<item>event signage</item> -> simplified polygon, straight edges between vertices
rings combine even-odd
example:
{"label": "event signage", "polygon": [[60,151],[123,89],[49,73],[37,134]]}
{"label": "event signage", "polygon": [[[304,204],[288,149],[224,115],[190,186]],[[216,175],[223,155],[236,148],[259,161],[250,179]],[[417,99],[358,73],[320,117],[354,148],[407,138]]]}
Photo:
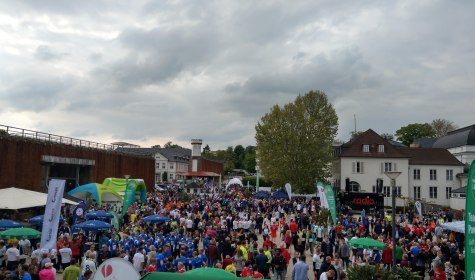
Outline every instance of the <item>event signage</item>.
{"label": "event signage", "polygon": [[287,192],[289,199],[290,201],[291,199],[292,188],[290,183],[286,183],[285,186],[285,188]]}
{"label": "event signage", "polygon": [[132,180],[128,180],[126,187],[123,203],[122,214],[122,218],[130,206],[134,203],[135,197],[135,192],[134,183]]}
{"label": "event signage", "polygon": [[96,272],[94,273],[93,280],[119,280],[123,279],[132,280],[139,280],[141,276],[140,275],[131,263],[121,258],[112,258],[105,261],[98,267]]}
{"label": "event signage", "polygon": [[43,223],[41,239],[41,249],[56,249],[57,234],[58,230],[61,212],[61,207],[63,195],[65,184],[65,180],[52,179],[49,184],[48,190],[47,201],[45,209]]}
{"label": "event signage", "polygon": [[475,280],[475,265],[473,265],[475,262],[475,160],[472,161],[468,177],[467,188],[466,202],[465,233],[465,257],[466,279]]}
{"label": "event signage", "polygon": [[420,201],[416,201],[415,204],[415,208],[417,209],[419,216],[420,221],[422,222],[423,220],[422,209],[422,205]]}
{"label": "event signage", "polygon": [[324,193],[326,197],[326,198],[333,221],[333,225],[336,225],[336,202],[334,193],[333,189],[331,185],[325,185],[324,189]]}
{"label": "event signage", "polygon": [[328,202],[326,196],[325,197],[324,187],[323,183],[319,182],[317,184],[317,195],[320,199],[320,207],[323,208],[329,208]]}
{"label": "event signage", "polygon": [[84,214],[86,210],[86,204],[82,201],[76,206],[73,212],[73,224],[76,224],[76,220],[77,221],[84,218]]}

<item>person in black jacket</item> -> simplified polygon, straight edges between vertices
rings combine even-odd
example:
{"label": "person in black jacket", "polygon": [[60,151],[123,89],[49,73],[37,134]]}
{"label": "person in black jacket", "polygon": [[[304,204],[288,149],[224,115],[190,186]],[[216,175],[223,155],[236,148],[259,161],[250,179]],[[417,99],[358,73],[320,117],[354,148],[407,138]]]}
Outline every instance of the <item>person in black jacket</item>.
{"label": "person in black jacket", "polygon": [[259,251],[259,255],[256,256],[255,261],[259,272],[264,275],[264,278],[268,278],[269,272],[268,258],[267,257],[264,253],[264,249],[260,247]]}

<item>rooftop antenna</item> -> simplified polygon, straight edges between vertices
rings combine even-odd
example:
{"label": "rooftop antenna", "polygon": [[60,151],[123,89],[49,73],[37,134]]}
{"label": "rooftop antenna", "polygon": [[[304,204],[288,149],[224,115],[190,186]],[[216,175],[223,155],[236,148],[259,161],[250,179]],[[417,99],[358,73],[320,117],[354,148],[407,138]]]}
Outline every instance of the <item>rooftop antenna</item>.
{"label": "rooftop antenna", "polygon": [[354,114],[354,134],[355,136],[357,131],[356,128],[356,114]]}

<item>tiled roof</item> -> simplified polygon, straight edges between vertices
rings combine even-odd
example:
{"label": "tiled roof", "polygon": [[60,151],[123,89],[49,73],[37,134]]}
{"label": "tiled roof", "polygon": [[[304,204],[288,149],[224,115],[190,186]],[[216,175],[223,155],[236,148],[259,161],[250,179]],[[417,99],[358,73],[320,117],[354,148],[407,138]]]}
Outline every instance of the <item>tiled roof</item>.
{"label": "tiled roof", "polygon": [[462,163],[447,150],[439,148],[405,148],[400,148],[400,151],[404,154],[409,158],[409,164],[414,165],[439,165],[460,166],[465,165]]}
{"label": "tiled roof", "polygon": [[[387,140],[383,138],[371,129],[369,129],[361,134],[350,141],[342,145],[336,149],[341,149],[338,156],[342,157],[383,158],[407,158],[407,156],[401,152]],[[363,145],[369,145],[369,152],[363,152]],[[378,145],[384,145],[384,152],[378,152]]]}
{"label": "tiled roof", "polygon": [[117,150],[122,152],[141,155],[149,156],[153,156],[158,153],[162,155],[170,161],[184,161],[188,162],[191,157],[191,149],[179,148],[118,148]]}

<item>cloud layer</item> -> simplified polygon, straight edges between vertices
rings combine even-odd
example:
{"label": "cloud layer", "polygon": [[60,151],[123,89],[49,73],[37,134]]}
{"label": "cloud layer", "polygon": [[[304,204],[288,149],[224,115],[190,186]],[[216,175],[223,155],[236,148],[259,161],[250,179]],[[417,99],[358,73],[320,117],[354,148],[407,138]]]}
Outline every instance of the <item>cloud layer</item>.
{"label": "cloud layer", "polygon": [[240,144],[254,146],[254,125],[273,105],[291,102],[298,95],[314,89],[326,91],[340,118],[339,138],[346,141],[357,117],[357,130],[373,129],[381,133],[394,133],[399,127],[416,122],[429,122],[436,118],[446,118],[461,126],[473,124],[472,109],[475,99],[474,89],[475,25],[471,24],[475,8],[474,1],[400,1],[385,2],[363,1],[151,1],[0,1],[0,60],[3,66],[0,70],[0,124],[16,126],[101,142],[126,141],[145,146],[171,141],[187,146],[191,138],[201,138],[214,149]]}

